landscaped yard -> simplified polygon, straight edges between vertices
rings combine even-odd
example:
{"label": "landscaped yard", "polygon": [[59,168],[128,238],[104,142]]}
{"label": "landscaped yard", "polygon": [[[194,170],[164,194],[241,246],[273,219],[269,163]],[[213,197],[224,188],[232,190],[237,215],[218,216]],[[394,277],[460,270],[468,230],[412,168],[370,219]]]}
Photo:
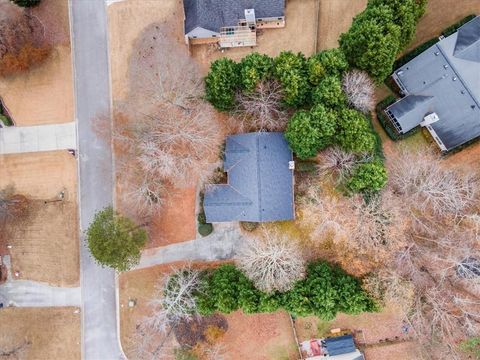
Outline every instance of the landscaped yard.
{"label": "landscaped yard", "polygon": [[[242,360],[247,358],[252,360],[283,359],[297,359],[298,356],[289,317],[283,310],[269,314],[244,315],[240,310],[224,316],[228,324],[228,328],[223,336],[219,337],[216,342],[221,348],[226,357],[231,360]],[[133,355],[131,337],[136,327],[149,312],[149,302],[155,294],[155,285],[164,275],[170,273],[172,267],[180,266],[182,264],[169,264],[123,273],[120,277],[120,314],[122,343],[128,357]],[[169,351],[179,346],[173,335],[165,347]],[[215,266],[219,263],[202,263],[202,268]],[[128,307],[128,302],[131,298],[137,304],[133,307]]]}
{"label": "landscaped yard", "polygon": [[[4,155],[0,155],[0,166],[2,173],[0,180],[0,188],[10,185],[14,185],[16,193],[22,194],[31,200],[31,209],[30,216],[23,223],[8,227],[7,243],[12,246],[10,253],[12,257],[12,270],[20,272],[18,278],[47,282],[53,285],[62,286],[78,286],[79,276],[79,254],[76,193],[77,189],[76,164],[76,159],[66,151]],[[63,201],[59,201],[59,194],[63,191],[65,196]]]}
{"label": "landscaped yard", "polygon": [[22,350],[11,356],[1,357],[7,359],[66,359],[70,360],[81,359],[80,343],[81,339],[81,313],[79,308],[67,307],[65,308],[3,308],[0,312],[0,347],[3,353],[13,350],[15,348],[23,346]]}
{"label": "landscaped yard", "polygon": [[[69,26],[68,2],[61,0],[43,0],[40,5],[32,10],[32,14],[38,17],[44,26],[47,42],[53,46],[53,50],[49,58],[42,64],[30,71],[6,78],[0,78],[0,94],[11,113],[16,125],[23,126],[69,122],[74,120],[73,107],[73,81]],[[11,6],[15,12],[19,9],[8,2],[1,2],[0,12]]]}

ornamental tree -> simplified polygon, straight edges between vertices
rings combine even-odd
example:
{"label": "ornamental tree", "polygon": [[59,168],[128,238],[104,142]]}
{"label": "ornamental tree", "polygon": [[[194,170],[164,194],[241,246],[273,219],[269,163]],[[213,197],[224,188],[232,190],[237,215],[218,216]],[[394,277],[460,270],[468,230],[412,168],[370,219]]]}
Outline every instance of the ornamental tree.
{"label": "ornamental tree", "polygon": [[353,170],[353,174],[347,182],[346,185],[349,190],[356,193],[363,192],[377,192],[385,186],[387,182],[387,173],[385,168],[383,164],[379,161],[374,161],[360,164]]}
{"label": "ornamental tree", "polygon": [[239,69],[238,65],[233,60],[226,58],[222,58],[213,62],[210,68],[210,71],[205,79],[206,91],[206,98],[217,110],[226,111],[231,110],[235,104],[235,92],[240,83]]}
{"label": "ornamental tree", "polygon": [[282,85],[284,96],[284,103],[293,107],[299,107],[306,103],[308,99],[308,94],[310,90],[307,78],[306,63],[305,56],[301,53],[294,54],[292,51],[282,51],[274,60],[274,74]]}
{"label": "ornamental tree", "polygon": [[94,219],[86,232],[87,244],[92,255],[100,265],[111,267],[119,271],[126,271],[139,262],[141,251],[147,240],[147,235],[146,231],[131,220],[115,212],[111,206],[109,206],[95,214]]}
{"label": "ornamental tree", "polygon": [[332,108],[340,108],[346,106],[347,100],[345,93],[343,92],[341,80],[335,76],[326,76],[320,81],[318,85],[314,90],[312,96],[312,100],[314,104],[322,104],[327,107]]}
{"label": "ornamental tree", "polygon": [[320,145],[320,135],[318,130],[315,125],[309,112],[303,111],[297,111],[292,117],[289,122],[285,133],[285,137],[287,140],[291,149],[300,159],[304,159],[315,156]]}
{"label": "ornamental tree", "polygon": [[268,79],[272,73],[273,67],[273,60],[269,56],[255,52],[248,55],[243,58],[239,64],[240,70],[241,84],[244,89],[248,92],[253,92],[256,88],[259,82],[263,81]]}
{"label": "ornamental tree", "polygon": [[360,69],[365,70],[379,83],[383,81],[391,72],[396,56],[400,49],[401,40],[400,27],[394,23],[394,17],[392,9],[386,6],[376,6],[374,7],[369,7],[363,12],[354,18],[352,26],[348,32],[341,35],[340,40],[340,46],[351,65]]}
{"label": "ornamental tree", "polygon": [[350,151],[356,153],[372,152],[374,149],[376,141],[374,134],[372,132],[368,119],[361,113],[355,110],[349,109],[343,109],[339,114],[339,130],[336,137],[339,144],[344,150]]}

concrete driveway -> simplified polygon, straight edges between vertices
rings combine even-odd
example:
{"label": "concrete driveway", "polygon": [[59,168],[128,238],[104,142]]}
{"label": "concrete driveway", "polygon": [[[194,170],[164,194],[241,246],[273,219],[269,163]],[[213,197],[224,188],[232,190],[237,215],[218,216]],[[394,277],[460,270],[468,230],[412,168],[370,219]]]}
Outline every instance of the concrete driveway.
{"label": "concrete driveway", "polygon": [[81,283],[83,316],[82,327],[82,358],[88,360],[104,360],[124,358],[117,332],[117,320],[115,274],[113,270],[100,267],[94,262],[85,244],[83,230],[87,229],[97,211],[112,203],[113,191],[112,155],[110,145],[98,138],[92,128],[95,116],[102,114],[110,114],[111,97],[110,93],[107,32],[107,18],[104,0],[70,0],[72,30],[72,39],[74,62],[76,113],[79,154],[79,199],[81,242]]}
{"label": "concrete driveway", "polygon": [[13,126],[11,127],[0,128],[0,154],[7,154],[57,150],[72,149],[76,149],[75,121],[70,123],[45,125],[22,127]]}

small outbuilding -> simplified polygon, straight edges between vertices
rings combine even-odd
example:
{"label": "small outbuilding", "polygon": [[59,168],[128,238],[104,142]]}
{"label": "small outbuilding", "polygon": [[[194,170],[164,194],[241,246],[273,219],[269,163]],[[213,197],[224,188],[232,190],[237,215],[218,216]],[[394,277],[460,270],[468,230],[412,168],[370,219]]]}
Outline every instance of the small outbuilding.
{"label": "small outbuilding", "polygon": [[237,221],[262,222],[289,220],[294,219],[294,192],[293,155],[282,132],[257,132],[227,136],[224,159],[224,170],[228,175],[228,184],[215,184],[207,185],[204,197],[204,209],[207,223]]}

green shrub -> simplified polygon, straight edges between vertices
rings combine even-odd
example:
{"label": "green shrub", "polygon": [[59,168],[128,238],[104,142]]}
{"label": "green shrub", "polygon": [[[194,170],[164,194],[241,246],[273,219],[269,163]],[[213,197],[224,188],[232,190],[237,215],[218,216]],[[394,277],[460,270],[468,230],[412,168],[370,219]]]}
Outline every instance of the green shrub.
{"label": "green shrub", "polygon": [[288,142],[291,149],[300,159],[306,159],[316,155],[319,147],[320,136],[318,131],[313,122],[310,113],[302,110],[295,113],[289,121],[285,134],[285,137]]}
{"label": "green shrub", "polygon": [[301,53],[294,54],[292,51],[282,51],[274,60],[274,75],[281,83],[284,94],[284,101],[286,105],[298,108],[308,102],[308,96],[310,91],[310,87],[307,78],[306,61],[305,56]]}
{"label": "green shrub", "polygon": [[239,66],[234,61],[227,58],[222,58],[215,61],[211,64],[210,71],[205,79],[206,91],[206,98],[216,109],[223,111],[231,110],[235,104],[235,92],[240,83]]}
{"label": "green shrub", "polygon": [[12,2],[18,6],[23,7],[32,7],[37,5],[42,1],[40,0],[11,0]]}
{"label": "green shrub", "polygon": [[310,111],[310,115],[313,125],[317,131],[318,135],[317,146],[317,150],[321,150],[332,144],[334,140],[334,136],[337,130],[338,121],[337,120],[337,113],[331,110],[327,109],[322,105],[315,105]]}
{"label": "green shrub", "polygon": [[387,181],[387,173],[385,168],[383,164],[379,161],[374,161],[372,162],[364,163],[357,166],[353,171],[352,176],[348,180],[346,185],[349,190],[355,193],[376,192],[380,190],[386,185]]}
{"label": "green shrub", "polygon": [[322,51],[310,57],[307,61],[308,76],[309,80],[312,85],[318,85],[324,76],[334,76],[341,77],[344,71],[348,69],[348,62],[343,52],[340,49],[336,48]]}
{"label": "green shrub", "polygon": [[198,229],[198,233],[199,231],[200,235],[205,236],[203,237],[210,235],[213,231],[213,225],[210,223],[206,223],[202,224],[199,224]]}
{"label": "green shrub", "polygon": [[223,265],[205,275],[202,280],[202,290],[196,293],[197,302],[200,313],[206,315],[218,311],[226,313],[239,309],[247,313],[262,312],[272,312],[283,308],[295,316],[315,315],[326,320],[333,319],[339,311],[351,314],[356,314],[366,311],[377,311],[376,304],[362,288],[359,281],[347,274],[340,268],[322,261],[318,261],[309,264],[306,278],[297,282],[291,290],[285,293],[266,294],[256,289],[251,281],[246,278],[241,271],[232,265]]}
{"label": "green shrub", "polygon": [[257,229],[259,225],[259,223],[257,222],[249,222],[241,221],[240,224],[243,230],[250,232],[251,232]]}
{"label": "green shrub", "polygon": [[371,152],[375,149],[376,139],[374,134],[371,129],[371,126],[368,119],[362,113],[352,109],[343,109],[339,115],[339,130],[336,136],[338,144],[345,150],[357,153]]}
{"label": "green shrub", "polygon": [[9,117],[5,116],[7,115],[0,114],[0,123],[1,121],[4,125],[5,126],[12,126],[13,124]]}
{"label": "green shrub", "polygon": [[340,78],[333,76],[326,76],[319,82],[318,86],[314,88],[312,95],[312,102],[315,104],[321,104],[329,108],[337,108],[346,107],[347,99],[345,94],[342,88],[342,84]]}
{"label": "green shrub", "polygon": [[273,68],[273,60],[269,56],[260,54],[256,52],[248,55],[243,58],[239,64],[240,68],[240,74],[242,86],[245,90],[250,92],[254,91],[259,81],[265,80],[271,76]]}

